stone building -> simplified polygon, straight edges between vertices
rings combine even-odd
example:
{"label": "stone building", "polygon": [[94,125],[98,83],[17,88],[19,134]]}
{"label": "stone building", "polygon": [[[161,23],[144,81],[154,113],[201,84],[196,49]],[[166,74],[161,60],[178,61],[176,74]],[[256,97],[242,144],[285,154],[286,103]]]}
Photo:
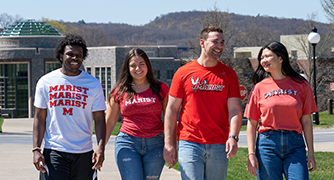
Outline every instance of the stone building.
{"label": "stone building", "polygon": [[42,75],[54,69],[55,62],[57,63],[54,58],[54,48],[61,37],[61,34],[53,27],[45,23],[32,20],[27,20],[12,25],[0,34],[0,105],[2,108],[2,113],[7,114],[11,117],[32,117],[32,112],[33,106],[32,106],[35,84]]}
{"label": "stone building", "polygon": [[[0,104],[3,114],[7,114],[12,118],[33,117],[34,108],[33,104],[36,84],[40,77],[49,72],[60,67],[60,63],[54,58],[54,49],[57,43],[62,36],[55,28],[45,23],[32,20],[27,20],[15,24],[4,30],[0,35]],[[109,47],[88,47],[89,55],[84,61],[82,69],[99,79],[105,92],[105,98],[116,82],[126,53],[132,48],[137,47],[142,48],[150,57],[154,72],[157,78],[169,85],[174,73],[181,65],[181,61],[177,59],[177,46],[111,46]]]}

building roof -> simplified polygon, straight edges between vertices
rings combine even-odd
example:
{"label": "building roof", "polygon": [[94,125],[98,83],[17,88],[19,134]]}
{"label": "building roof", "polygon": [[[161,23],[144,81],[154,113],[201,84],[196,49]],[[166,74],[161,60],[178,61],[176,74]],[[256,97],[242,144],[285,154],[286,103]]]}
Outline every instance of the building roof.
{"label": "building roof", "polygon": [[18,22],[16,23],[3,30],[4,31],[0,33],[0,36],[61,36],[61,34],[57,29],[50,25],[44,22],[40,22],[36,21],[33,19],[29,19],[24,21]]}

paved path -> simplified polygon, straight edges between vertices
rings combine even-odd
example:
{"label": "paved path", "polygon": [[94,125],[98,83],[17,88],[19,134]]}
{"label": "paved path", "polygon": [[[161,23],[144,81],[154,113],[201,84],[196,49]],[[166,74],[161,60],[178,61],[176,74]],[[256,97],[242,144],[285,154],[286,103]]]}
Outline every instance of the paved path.
{"label": "paved path", "polygon": [[[32,119],[6,119],[2,127],[3,133],[0,133],[0,179],[13,180],[38,180],[38,173],[35,169],[32,163],[32,155],[31,151],[32,147]],[[112,136],[107,144],[105,153],[106,159],[102,171],[98,173],[99,180],[121,179],[114,159],[114,141],[116,137]],[[314,130],[315,151],[329,151],[334,152],[334,129],[328,129],[324,130]],[[180,180],[180,173],[173,169],[169,169],[165,167],[162,173],[161,180]],[[246,136],[246,132],[240,132],[240,138],[239,147],[247,147]]]}
{"label": "paved path", "polygon": [[[0,133],[0,180],[38,180],[39,174],[35,168],[32,163],[32,129],[33,119],[5,119],[4,123],[2,127],[3,133]],[[121,179],[114,158],[114,143],[115,138],[113,135],[106,146],[105,157],[105,161],[103,165],[102,171],[98,172],[98,176],[99,180],[108,180],[112,179],[114,180]],[[160,180],[181,180],[179,171],[165,167],[164,168]],[[94,144],[96,144],[96,140],[97,139],[93,138],[95,142]]]}

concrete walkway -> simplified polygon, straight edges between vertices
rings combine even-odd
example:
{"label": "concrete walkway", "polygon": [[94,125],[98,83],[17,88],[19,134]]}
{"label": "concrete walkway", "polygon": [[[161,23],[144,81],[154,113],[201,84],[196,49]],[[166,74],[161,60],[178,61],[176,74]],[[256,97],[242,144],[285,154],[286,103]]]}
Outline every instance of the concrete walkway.
{"label": "concrete walkway", "polygon": [[[37,180],[39,176],[38,172],[35,168],[32,162],[32,131],[33,119],[5,119],[4,123],[2,127],[3,133],[0,133],[0,179],[7,180]],[[112,136],[106,146],[105,155],[105,160],[103,166],[102,171],[98,172],[98,180],[116,180],[121,179],[115,162],[114,155],[114,144],[115,136]],[[179,180],[181,179],[179,171],[172,169],[168,169],[165,165],[160,180]],[[96,142],[94,136],[94,148],[96,148]]]}
{"label": "concrete walkway", "polygon": [[[32,163],[32,131],[33,119],[5,119],[4,123],[2,127],[3,133],[0,133],[0,179],[9,180],[38,180],[39,174]],[[115,136],[112,136],[106,146],[105,154],[106,158],[101,172],[98,173],[99,180],[121,179],[114,159],[114,150]],[[319,134],[315,136],[315,151],[334,152],[333,129],[328,130],[317,130],[313,133]],[[178,171],[164,167],[160,180],[180,180],[180,174]],[[246,132],[242,131],[240,135],[239,147],[247,147],[246,136]],[[94,136],[94,147],[95,148],[96,141]],[[316,137],[321,136],[321,139]],[[326,135],[330,134],[330,136]]]}

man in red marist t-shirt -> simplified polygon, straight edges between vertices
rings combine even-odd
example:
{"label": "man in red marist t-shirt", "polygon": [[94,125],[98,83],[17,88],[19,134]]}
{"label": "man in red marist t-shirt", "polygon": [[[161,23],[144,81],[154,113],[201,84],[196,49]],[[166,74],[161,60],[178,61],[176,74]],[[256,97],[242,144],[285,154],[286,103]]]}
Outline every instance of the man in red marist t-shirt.
{"label": "man in red marist t-shirt", "polygon": [[[234,156],[237,152],[238,145],[237,144],[241,121],[241,104],[238,78],[234,70],[230,68],[218,60],[224,49],[224,40],[222,28],[211,26],[202,30],[200,43],[201,49],[201,54],[199,58],[179,68],[175,74],[171,85],[165,119],[165,136],[164,159],[173,167],[179,159],[182,179],[204,179],[209,180],[226,179],[228,164],[228,159]],[[180,107],[182,106],[178,125],[177,118]],[[179,158],[177,158],[176,139],[178,140],[178,154]],[[231,132],[229,136],[229,128]]]}

